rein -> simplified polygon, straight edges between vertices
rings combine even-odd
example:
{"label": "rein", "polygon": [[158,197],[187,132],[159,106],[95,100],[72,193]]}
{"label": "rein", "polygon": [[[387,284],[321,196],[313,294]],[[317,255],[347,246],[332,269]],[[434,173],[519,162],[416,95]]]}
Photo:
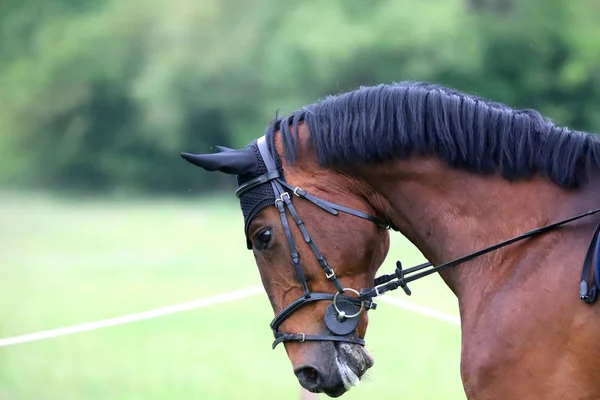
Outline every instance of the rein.
{"label": "rein", "polygon": [[[531,230],[520,235],[469,254],[451,261],[435,266],[428,262],[404,270],[401,261],[397,261],[395,273],[375,278],[374,288],[362,293],[360,299],[369,300],[391,290],[402,288],[406,294],[410,296],[411,292],[407,284],[446,268],[453,267],[516,242],[542,234],[574,221],[600,213],[600,209],[595,209],[555,223]],[[600,231],[600,222],[595,230],[587,252],[582,271],[580,286],[580,299],[589,305],[596,300],[598,287],[593,281],[589,291],[589,275],[593,265],[594,257],[598,268],[600,264],[600,243],[598,239]],[[430,267],[427,271],[421,271]],[[598,270],[595,275],[598,276]]]}
{"label": "rein", "polygon": [[[397,260],[395,273],[375,278],[374,288],[357,290],[350,288],[344,288],[322,254],[314,243],[291,201],[291,195],[307,200],[323,210],[333,215],[337,215],[341,212],[371,221],[383,230],[391,227],[379,219],[357,210],[342,206],[313,196],[299,187],[292,186],[283,179],[276,165],[264,136],[255,142],[268,172],[238,187],[236,194],[238,198],[260,185],[270,184],[275,196],[275,205],[280,217],[290,251],[290,256],[304,295],[286,306],[275,316],[270,325],[274,335],[273,349],[281,342],[328,341],[346,342],[365,346],[365,340],[351,335],[358,326],[360,314],[365,310],[377,309],[373,299],[387,292],[402,288],[407,295],[412,295],[408,283],[425,277],[446,268],[450,268],[509,245],[547,232],[574,221],[600,213],[600,209],[595,209],[530,231],[448,262],[436,266],[428,262],[404,270],[401,262]],[[336,287],[336,293],[314,293],[310,292],[286,214],[286,208],[290,213],[304,240],[310,247],[326,277]],[[296,333],[282,333],[277,329],[299,308],[316,301],[332,301],[325,310],[324,321],[332,335]],[[596,227],[587,252],[582,271],[580,283],[580,298],[588,305],[596,301],[600,279],[600,222]],[[346,296],[346,292],[353,292],[357,297]],[[590,283],[592,269],[596,280]]]}

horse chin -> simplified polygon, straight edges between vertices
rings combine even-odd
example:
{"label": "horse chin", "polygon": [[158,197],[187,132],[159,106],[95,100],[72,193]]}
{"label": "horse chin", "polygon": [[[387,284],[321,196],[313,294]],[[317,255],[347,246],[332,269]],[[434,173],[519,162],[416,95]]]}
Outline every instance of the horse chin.
{"label": "horse chin", "polygon": [[332,397],[338,397],[342,394],[348,391],[354,386],[358,386],[366,371],[374,365],[374,360],[370,353],[362,346],[355,344],[341,343],[336,346],[336,357],[335,362],[344,386],[344,392],[340,393],[334,393]]}

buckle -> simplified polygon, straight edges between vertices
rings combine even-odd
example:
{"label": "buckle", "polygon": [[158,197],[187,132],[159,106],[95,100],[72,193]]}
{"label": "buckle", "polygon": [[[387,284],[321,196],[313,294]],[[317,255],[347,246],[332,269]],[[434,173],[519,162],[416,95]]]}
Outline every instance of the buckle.
{"label": "buckle", "polygon": [[279,198],[275,199],[275,204],[277,205],[278,202],[286,203],[284,199],[286,195],[289,201],[290,199],[290,197],[288,193],[286,192],[284,192]]}

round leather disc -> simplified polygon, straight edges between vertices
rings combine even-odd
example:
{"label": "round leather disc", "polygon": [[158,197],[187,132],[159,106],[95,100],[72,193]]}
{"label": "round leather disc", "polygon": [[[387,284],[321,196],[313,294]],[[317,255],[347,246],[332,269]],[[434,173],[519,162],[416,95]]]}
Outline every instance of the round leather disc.
{"label": "round leather disc", "polygon": [[[346,335],[354,331],[358,325],[360,317],[359,316],[352,318],[345,318],[342,322],[338,318],[338,314],[332,302],[325,310],[324,318],[327,328],[333,333],[340,336]],[[344,300],[338,300],[336,304],[339,310],[345,312],[346,315],[353,315],[360,309],[348,301]]]}

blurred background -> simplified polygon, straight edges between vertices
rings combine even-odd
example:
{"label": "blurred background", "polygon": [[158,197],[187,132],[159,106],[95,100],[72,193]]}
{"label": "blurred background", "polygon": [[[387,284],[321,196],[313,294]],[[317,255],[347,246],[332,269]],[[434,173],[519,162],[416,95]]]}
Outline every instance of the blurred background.
{"label": "blurred background", "polygon": [[[562,125],[600,133],[600,3],[592,0],[327,0],[170,0],[0,0],[0,339],[174,304],[261,284],[251,254],[245,250],[241,212],[234,196],[235,178],[203,172],[182,161],[179,151],[210,152],[217,145],[240,148],[259,136],[276,113],[285,114],[322,97],[366,85],[406,80],[427,80],[518,107],[535,108]],[[147,321],[43,341],[0,347],[0,399],[182,399],[299,398],[299,388],[283,349],[270,350],[272,312],[266,296],[262,295]],[[368,379],[346,398],[464,399],[459,373],[460,328],[384,304],[371,318],[368,341],[377,361]],[[456,301],[437,277],[414,284],[412,302],[457,315]],[[422,261],[420,253],[398,234],[383,272],[393,271],[393,261],[400,256],[406,263]]]}

